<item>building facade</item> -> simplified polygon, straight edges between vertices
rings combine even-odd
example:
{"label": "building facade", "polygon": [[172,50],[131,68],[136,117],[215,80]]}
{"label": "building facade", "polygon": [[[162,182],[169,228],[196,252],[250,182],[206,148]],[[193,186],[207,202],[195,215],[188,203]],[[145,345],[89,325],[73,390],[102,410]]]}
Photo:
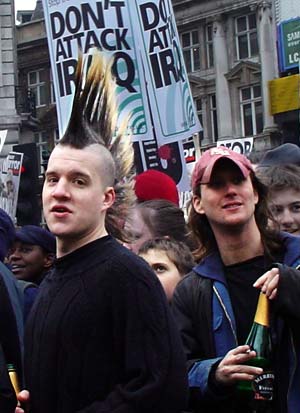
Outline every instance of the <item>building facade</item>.
{"label": "building facade", "polygon": [[[277,50],[277,42],[278,18],[285,10],[282,4],[289,1],[294,9],[298,0],[172,0],[175,15],[194,100],[203,129],[200,135],[202,150],[211,147],[224,139],[253,138],[255,151],[259,153],[288,141],[299,143],[299,121],[297,130],[295,122],[295,114],[284,112],[283,115],[274,110],[274,102],[278,102],[278,94],[274,93],[274,80],[281,76]],[[17,26],[18,82],[17,108],[21,118],[20,143],[35,141],[40,149],[41,162],[43,151],[51,150],[57,139],[57,121],[47,41],[41,1],[37,0],[36,8],[30,18],[28,10],[18,15],[22,23]],[[292,116],[293,123],[284,121]],[[295,68],[291,74],[299,73]],[[276,83],[275,92],[279,92]],[[288,131],[293,129],[293,134]]]}
{"label": "building facade", "polygon": [[17,44],[18,72],[17,105],[18,111],[21,117],[20,144],[35,142],[37,146],[41,168],[41,173],[43,173],[42,165],[48,153],[52,150],[57,139],[57,122],[54,92],[52,82],[49,53],[42,5],[42,1],[37,1],[35,10],[31,12],[31,17],[28,10],[17,13],[21,23],[16,26]]}
{"label": "building facade", "polygon": [[16,79],[17,67],[15,48],[15,34],[14,11],[14,0],[2,0],[0,3],[0,109],[0,130],[8,130],[5,143],[0,156],[1,158],[6,157],[8,153],[11,149],[13,144],[18,143],[19,136],[20,118],[17,113],[16,106],[16,95],[15,93],[17,78]]}
{"label": "building facade", "polygon": [[249,137],[254,138],[254,150],[259,153],[282,143],[282,136],[270,111],[269,82],[278,76],[276,41],[275,7],[273,1],[229,0],[173,0],[173,5],[187,69],[195,102],[203,128],[201,139],[202,148],[214,146],[219,142],[223,140]]}

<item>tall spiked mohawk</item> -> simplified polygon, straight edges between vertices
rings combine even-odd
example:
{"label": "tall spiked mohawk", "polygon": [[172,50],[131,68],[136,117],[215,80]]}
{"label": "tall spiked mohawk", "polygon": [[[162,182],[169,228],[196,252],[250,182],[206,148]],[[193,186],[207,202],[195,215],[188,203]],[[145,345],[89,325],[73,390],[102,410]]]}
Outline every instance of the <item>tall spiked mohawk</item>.
{"label": "tall spiked mohawk", "polygon": [[127,128],[127,120],[123,123],[116,134],[118,113],[116,95],[116,84],[111,71],[113,60],[108,60],[100,51],[96,50],[85,59],[80,54],[75,75],[75,91],[69,123],[66,131],[59,143],[63,145],[68,145],[81,149],[93,144],[99,144],[108,150],[112,157],[115,170],[111,177],[105,177],[113,182],[116,195],[115,203],[108,211],[106,217],[106,228],[110,234],[121,240],[127,240],[123,225],[129,209],[135,200],[132,178],[134,174],[133,161],[134,155],[130,136],[126,134]]}

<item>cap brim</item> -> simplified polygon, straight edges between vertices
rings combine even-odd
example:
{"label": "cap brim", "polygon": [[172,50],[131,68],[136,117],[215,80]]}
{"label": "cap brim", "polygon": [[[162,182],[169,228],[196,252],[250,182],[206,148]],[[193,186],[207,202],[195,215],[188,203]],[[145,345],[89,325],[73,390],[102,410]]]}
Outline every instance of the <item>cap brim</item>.
{"label": "cap brim", "polygon": [[221,159],[226,159],[237,165],[245,179],[246,178],[248,177],[251,171],[251,170],[246,167],[243,163],[237,160],[233,160],[227,156],[221,155],[217,157],[213,158],[206,168],[203,174],[201,181],[202,184],[210,182],[211,176],[213,172],[213,170],[217,162]]}

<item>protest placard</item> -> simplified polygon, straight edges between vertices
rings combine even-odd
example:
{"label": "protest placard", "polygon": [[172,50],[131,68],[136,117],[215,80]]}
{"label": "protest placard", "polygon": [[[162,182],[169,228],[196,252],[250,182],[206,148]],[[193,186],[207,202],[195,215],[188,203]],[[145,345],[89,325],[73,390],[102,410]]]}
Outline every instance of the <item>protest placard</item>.
{"label": "protest placard", "polygon": [[[79,49],[85,54],[95,47],[114,58],[113,71],[116,78],[119,109],[119,125],[130,113],[129,130],[134,140],[148,140],[154,138],[153,129],[157,140],[161,145],[186,138],[201,128],[194,107],[183,60],[171,4],[169,0],[154,1],[150,2],[129,0],[119,1],[95,0],[87,2],[80,0],[43,0],[45,19],[56,100],[59,129],[60,136],[62,136],[67,126],[71,108],[74,90],[74,78]],[[155,13],[155,23],[152,21],[151,13]],[[156,15],[160,11],[160,18]]]}
{"label": "protest placard", "polygon": [[153,117],[157,140],[160,145],[188,138],[194,133],[200,132],[201,128],[194,105],[179,38],[171,0],[134,0],[135,8],[131,8],[136,14],[136,20],[139,25],[139,33],[142,44],[141,50],[143,63],[145,67],[146,78],[150,81],[147,88],[150,98],[150,105]]}
{"label": "protest placard", "polygon": [[10,152],[8,156],[3,161],[0,179],[0,206],[11,218],[14,223],[15,221],[18,198],[18,194],[20,179],[23,156],[23,153]]}

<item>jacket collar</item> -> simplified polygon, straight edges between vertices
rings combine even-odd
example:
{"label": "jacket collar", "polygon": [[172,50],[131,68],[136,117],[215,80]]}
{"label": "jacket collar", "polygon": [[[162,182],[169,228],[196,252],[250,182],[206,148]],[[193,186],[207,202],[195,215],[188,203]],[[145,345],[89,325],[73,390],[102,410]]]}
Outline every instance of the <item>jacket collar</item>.
{"label": "jacket collar", "polygon": [[[197,266],[193,268],[193,271],[202,277],[221,282],[226,285],[226,281],[224,273],[223,263],[220,256],[219,252],[216,251],[211,254],[203,259]],[[281,231],[280,236],[283,244],[286,248],[284,259],[284,264],[288,266],[295,266],[296,263],[300,264],[300,237],[295,236]]]}
{"label": "jacket collar", "polygon": [[285,232],[281,232],[280,237],[282,241],[286,248],[284,259],[284,264],[288,266],[294,267],[298,264],[299,266],[300,262],[300,238],[299,236],[295,236]]}
{"label": "jacket collar", "polygon": [[216,251],[203,259],[196,267],[193,268],[194,272],[201,276],[205,278],[208,278],[212,280],[221,282],[226,285],[226,282],[224,272],[223,263],[221,259],[220,255],[218,251]]}

